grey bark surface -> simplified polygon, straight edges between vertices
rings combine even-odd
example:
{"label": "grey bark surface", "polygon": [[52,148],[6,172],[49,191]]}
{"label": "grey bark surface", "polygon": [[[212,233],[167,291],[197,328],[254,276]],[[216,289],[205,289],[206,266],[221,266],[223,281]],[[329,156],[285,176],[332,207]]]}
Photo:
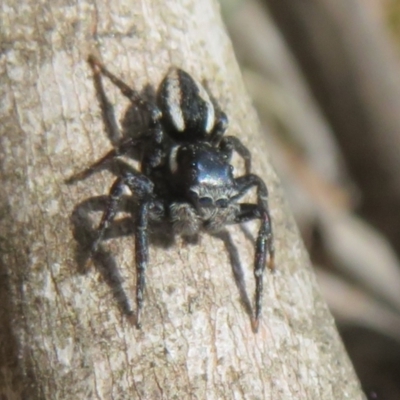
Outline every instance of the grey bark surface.
{"label": "grey bark surface", "polygon": [[[361,399],[363,395],[325,303],[322,299],[296,227],[280,192],[278,179],[268,161],[267,152],[251,102],[245,92],[230,43],[220,18],[218,7],[213,1],[146,1],[22,3],[6,0],[0,9],[2,54],[0,60],[1,181],[0,346],[0,395],[10,399]],[[97,159],[112,147],[105,133],[89,67],[86,60],[90,53],[98,54],[109,68],[139,90],[149,83],[157,86],[170,65],[182,67],[198,79],[206,79],[212,92],[230,118],[229,133],[240,137],[254,155],[253,170],[264,178],[271,192],[270,205],[275,233],[277,272],[273,275],[266,271],[263,316],[259,334],[254,334],[234,280],[229,256],[222,241],[205,235],[198,246],[186,245],[177,237],[175,244],[165,249],[155,245],[151,247],[142,330],[136,330],[119,305],[121,297],[133,304],[135,284],[134,251],[132,236],[109,240],[105,245],[116,266],[111,278],[103,271],[93,267],[86,275],[79,272],[71,215],[76,207],[89,199],[106,194],[114,178],[105,170],[73,186],[64,185],[64,180]],[[254,253],[252,239],[237,226],[230,229],[245,277],[248,295],[253,299],[254,281],[252,271]],[[105,85],[119,122],[128,102],[110,85]],[[95,226],[101,216],[98,210],[90,214]],[[253,239],[257,227],[249,225]]]}

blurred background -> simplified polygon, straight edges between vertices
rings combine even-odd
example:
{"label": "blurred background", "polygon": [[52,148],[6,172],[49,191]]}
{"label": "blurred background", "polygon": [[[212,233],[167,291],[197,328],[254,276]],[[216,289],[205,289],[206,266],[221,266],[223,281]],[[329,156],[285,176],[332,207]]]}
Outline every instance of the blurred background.
{"label": "blurred background", "polygon": [[346,347],[369,399],[400,400],[400,0],[220,0],[222,11],[240,63],[248,90],[252,97],[268,140],[272,161],[280,177],[315,268],[323,292],[335,317]]}

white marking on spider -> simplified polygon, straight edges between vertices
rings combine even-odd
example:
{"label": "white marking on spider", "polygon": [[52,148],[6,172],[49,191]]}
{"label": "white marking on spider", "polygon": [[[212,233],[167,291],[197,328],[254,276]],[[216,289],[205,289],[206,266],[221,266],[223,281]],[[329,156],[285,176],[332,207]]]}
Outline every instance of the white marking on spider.
{"label": "white marking on spider", "polygon": [[172,120],[173,124],[177,130],[177,131],[182,132],[185,130],[185,123],[183,113],[181,107],[181,100],[182,94],[179,80],[178,69],[173,68],[168,72],[167,85],[167,98],[168,110]]}
{"label": "white marking on spider", "polygon": [[171,149],[169,157],[169,166],[170,170],[172,173],[176,173],[178,169],[177,156],[178,150],[180,149],[180,145],[176,145],[178,146],[175,146]]}

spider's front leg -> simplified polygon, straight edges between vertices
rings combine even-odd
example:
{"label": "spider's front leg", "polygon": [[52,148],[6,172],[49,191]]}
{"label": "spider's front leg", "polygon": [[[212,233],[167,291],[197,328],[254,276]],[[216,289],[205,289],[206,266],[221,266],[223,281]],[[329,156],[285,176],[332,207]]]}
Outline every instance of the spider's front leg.
{"label": "spider's front leg", "polygon": [[143,306],[143,299],[145,287],[145,274],[148,262],[148,230],[149,208],[152,202],[149,198],[144,200],[140,203],[136,218],[135,235],[135,256],[137,280],[136,283],[136,327],[141,328],[141,318]]}
{"label": "spider's front leg", "polygon": [[140,173],[128,172],[124,172],[122,177],[117,178],[111,187],[109,194],[109,199],[105,210],[102,216],[101,221],[97,229],[97,237],[91,247],[91,252],[94,253],[97,251],[98,247],[104,236],[105,231],[110,225],[114,219],[118,209],[121,198],[123,194],[123,189],[126,185],[134,195],[135,194],[139,199],[147,197],[152,194],[154,185],[149,179]]}
{"label": "spider's front leg", "polygon": [[148,261],[148,234],[147,230],[149,214],[149,209],[155,202],[153,195],[154,184],[145,176],[139,173],[125,172],[123,176],[117,179],[112,186],[109,193],[109,200],[98,228],[98,235],[91,247],[92,254],[96,252],[105,232],[115,217],[123,192],[124,186],[127,186],[130,190],[138,199],[139,205],[136,217],[135,232],[135,256],[137,276],[136,301],[137,309],[137,317],[136,321],[137,327],[140,327],[140,319],[143,306],[143,294],[145,286],[145,272]]}
{"label": "spider's front leg", "polygon": [[240,192],[237,197],[241,197],[253,186],[257,186],[257,204],[241,204],[239,213],[236,218],[237,223],[245,222],[252,219],[260,219],[261,222],[256,241],[255,250],[254,275],[256,283],[255,296],[255,313],[253,323],[254,332],[258,330],[262,307],[263,279],[263,274],[268,256],[268,266],[270,270],[275,270],[274,259],[274,254],[273,235],[270,215],[268,207],[268,193],[266,185],[257,175],[250,174],[236,179]]}

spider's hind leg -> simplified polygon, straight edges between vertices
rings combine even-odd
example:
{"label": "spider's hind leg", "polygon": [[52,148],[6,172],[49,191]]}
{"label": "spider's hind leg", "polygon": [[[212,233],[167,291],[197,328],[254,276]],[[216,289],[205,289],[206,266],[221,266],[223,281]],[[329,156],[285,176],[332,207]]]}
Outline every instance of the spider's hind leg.
{"label": "spider's hind leg", "polygon": [[131,103],[138,105],[139,107],[148,111],[150,116],[150,119],[153,125],[157,124],[162,116],[161,112],[157,106],[151,102],[144,99],[137,91],[133,89],[122,80],[112,73],[94,56],[90,54],[88,61],[92,68],[95,73],[100,73],[105,76],[116,86],[120,89],[121,93],[131,101]]}

